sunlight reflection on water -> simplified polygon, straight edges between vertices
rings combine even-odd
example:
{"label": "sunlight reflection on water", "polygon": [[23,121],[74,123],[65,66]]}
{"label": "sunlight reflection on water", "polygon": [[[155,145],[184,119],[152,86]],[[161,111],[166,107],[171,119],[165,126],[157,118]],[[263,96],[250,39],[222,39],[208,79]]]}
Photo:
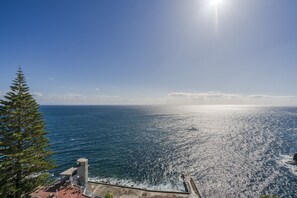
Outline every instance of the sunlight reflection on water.
{"label": "sunlight reflection on water", "polygon": [[48,129],[52,132],[49,136],[52,142],[53,148],[57,153],[54,157],[59,166],[56,173],[74,163],[76,159],[83,156],[90,159],[90,177],[98,180],[108,178],[115,183],[119,182],[141,187],[145,186],[152,189],[171,190],[184,190],[180,177],[180,173],[192,174],[202,193],[206,197],[258,197],[262,194],[276,194],[283,197],[294,197],[297,190],[296,176],[280,162],[283,155],[290,155],[297,150],[297,143],[296,131],[291,129],[297,128],[297,108],[218,105],[212,106],[118,106],[94,106],[42,107]]}

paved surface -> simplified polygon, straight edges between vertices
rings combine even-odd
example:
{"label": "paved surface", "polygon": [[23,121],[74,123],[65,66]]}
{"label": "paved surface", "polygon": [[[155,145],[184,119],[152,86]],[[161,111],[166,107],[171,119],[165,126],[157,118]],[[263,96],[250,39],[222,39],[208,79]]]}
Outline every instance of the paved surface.
{"label": "paved surface", "polygon": [[61,198],[85,198],[87,197],[83,196],[79,187],[71,186],[66,186],[60,185],[58,184],[45,189],[45,188],[40,189],[35,192],[31,194],[33,198],[46,198],[50,197]]}
{"label": "paved surface", "polygon": [[[92,196],[104,197],[109,191],[113,196],[115,198],[137,198],[141,197],[150,198],[179,198],[189,198],[193,196],[189,196],[191,195],[187,193],[183,193],[163,192],[153,191],[141,189],[126,187],[122,186],[118,186],[101,183],[97,183],[89,182],[89,187],[88,185],[89,192],[88,196]],[[92,194],[92,190],[93,188],[93,192]]]}
{"label": "paved surface", "polygon": [[[184,181],[187,189],[189,193],[181,192],[156,191],[150,190],[120,186],[95,182],[88,182],[88,188],[87,195],[91,197],[104,197],[109,191],[113,196],[115,198],[138,198],[142,197],[147,198],[201,198],[200,194],[194,182],[191,177],[186,177]],[[33,198],[47,198],[51,197],[60,198],[87,198],[82,193],[80,187],[68,185],[57,183],[47,188],[43,188],[31,194]]]}

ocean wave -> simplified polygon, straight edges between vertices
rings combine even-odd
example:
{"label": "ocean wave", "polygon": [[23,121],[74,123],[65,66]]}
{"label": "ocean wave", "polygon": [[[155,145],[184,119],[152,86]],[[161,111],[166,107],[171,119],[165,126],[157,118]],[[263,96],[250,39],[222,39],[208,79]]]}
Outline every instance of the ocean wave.
{"label": "ocean wave", "polygon": [[169,182],[156,185],[153,185],[148,182],[137,182],[127,179],[123,179],[107,177],[89,177],[89,181],[93,182],[108,183],[106,184],[119,185],[129,187],[139,188],[151,190],[170,191],[181,192],[185,192],[184,185],[183,187],[182,181],[178,186]]}
{"label": "ocean wave", "polygon": [[279,162],[280,166],[287,168],[291,173],[297,176],[297,165],[290,164],[287,162],[292,162],[292,160],[293,156],[287,155],[280,155],[280,158],[278,162]]}

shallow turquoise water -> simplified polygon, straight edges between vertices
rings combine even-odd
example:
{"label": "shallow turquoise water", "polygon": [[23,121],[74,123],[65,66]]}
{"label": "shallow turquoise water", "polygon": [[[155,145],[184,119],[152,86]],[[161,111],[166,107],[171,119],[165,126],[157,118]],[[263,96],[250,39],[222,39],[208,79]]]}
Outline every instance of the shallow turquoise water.
{"label": "shallow turquoise water", "polygon": [[204,197],[258,197],[263,194],[275,194],[281,197],[297,197],[297,177],[293,167],[285,165],[284,161],[297,151],[297,107],[272,107],[228,106],[89,106],[42,106],[41,110],[44,115],[51,143],[51,147],[56,153],[53,157],[59,167],[53,171],[56,176],[65,169],[75,164],[77,158],[84,157],[89,158],[90,168],[90,178],[94,180],[101,180],[154,189],[182,191],[184,190],[180,177],[181,172],[192,175]]}

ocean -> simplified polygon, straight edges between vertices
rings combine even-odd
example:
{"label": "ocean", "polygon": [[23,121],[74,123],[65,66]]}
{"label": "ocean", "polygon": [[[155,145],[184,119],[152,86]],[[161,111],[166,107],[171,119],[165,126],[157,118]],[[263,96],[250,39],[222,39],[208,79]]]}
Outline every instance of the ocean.
{"label": "ocean", "polygon": [[287,165],[285,162],[291,159],[294,153],[297,153],[297,107],[267,107],[255,106],[212,105],[208,106],[41,106],[40,109],[43,114],[50,140],[51,148],[55,153],[52,157],[58,166],[51,173],[56,177],[64,170],[75,165],[78,158],[84,157],[89,159],[89,176],[92,181],[102,181],[130,186],[152,189],[178,191],[185,191],[180,174],[192,175],[203,197],[260,197],[260,195],[277,195],[281,197],[297,197],[297,166]]}

